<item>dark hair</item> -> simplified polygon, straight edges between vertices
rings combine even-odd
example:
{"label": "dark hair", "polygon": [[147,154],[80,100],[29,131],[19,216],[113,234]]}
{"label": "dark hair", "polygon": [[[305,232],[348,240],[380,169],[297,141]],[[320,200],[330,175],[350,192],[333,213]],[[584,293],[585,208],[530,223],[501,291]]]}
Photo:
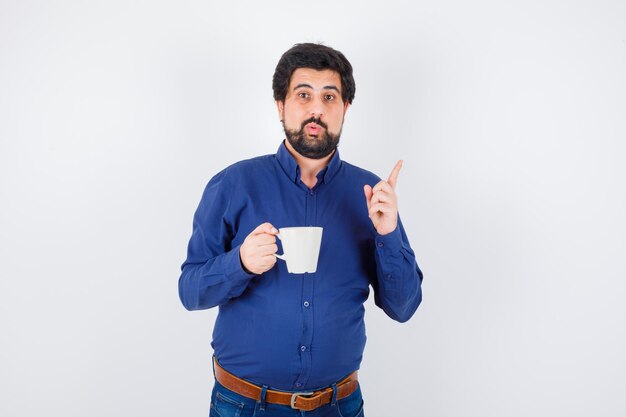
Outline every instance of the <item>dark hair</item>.
{"label": "dark hair", "polygon": [[312,43],[302,43],[295,45],[283,54],[280,59],[275,70],[273,78],[273,89],[274,99],[278,101],[284,101],[286,97],[290,79],[293,72],[299,68],[310,68],[318,70],[328,69],[333,70],[338,72],[341,78],[341,86],[342,100],[351,104],[354,98],[355,92],[355,82],[352,73],[352,66],[342,53],[334,49],[324,45]]}

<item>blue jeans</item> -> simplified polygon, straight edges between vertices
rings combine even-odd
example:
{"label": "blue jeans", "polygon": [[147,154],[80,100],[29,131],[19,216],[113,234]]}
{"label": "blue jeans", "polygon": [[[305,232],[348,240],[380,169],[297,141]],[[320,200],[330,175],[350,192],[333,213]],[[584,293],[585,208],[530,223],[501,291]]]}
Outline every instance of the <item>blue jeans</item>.
{"label": "blue jeans", "polygon": [[357,387],[354,393],[343,399],[329,404],[323,405],[312,411],[302,411],[293,409],[287,405],[281,405],[258,401],[242,396],[227,389],[216,381],[212,393],[209,417],[364,417],[362,397],[360,387]]}

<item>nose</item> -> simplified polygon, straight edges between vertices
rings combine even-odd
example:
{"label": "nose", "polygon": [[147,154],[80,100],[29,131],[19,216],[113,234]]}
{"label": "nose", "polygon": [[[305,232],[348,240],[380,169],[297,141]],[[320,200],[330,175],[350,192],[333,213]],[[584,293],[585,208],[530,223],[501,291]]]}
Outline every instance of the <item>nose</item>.
{"label": "nose", "polygon": [[317,97],[317,99],[311,101],[309,112],[311,116],[311,117],[320,118],[320,119],[324,116],[325,112],[325,110],[321,99]]}

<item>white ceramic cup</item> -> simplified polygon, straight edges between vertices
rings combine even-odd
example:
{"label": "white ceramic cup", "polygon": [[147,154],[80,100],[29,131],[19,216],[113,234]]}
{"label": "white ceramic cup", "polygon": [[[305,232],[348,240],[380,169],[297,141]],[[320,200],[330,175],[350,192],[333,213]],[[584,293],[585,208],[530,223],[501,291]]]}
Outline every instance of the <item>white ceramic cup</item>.
{"label": "white ceramic cup", "polygon": [[283,254],[274,254],[277,258],[286,261],[288,273],[312,273],[316,272],[322,236],[323,228],[319,227],[287,227],[279,229],[279,233],[275,235],[281,240],[283,250]]}

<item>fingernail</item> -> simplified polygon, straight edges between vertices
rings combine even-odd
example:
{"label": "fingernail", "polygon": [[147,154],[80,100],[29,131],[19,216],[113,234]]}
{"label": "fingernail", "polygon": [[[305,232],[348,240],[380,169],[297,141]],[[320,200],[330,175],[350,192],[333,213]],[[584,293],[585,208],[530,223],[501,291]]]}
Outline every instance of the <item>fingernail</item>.
{"label": "fingernail", "polygon": [[276,228],[272,228],[271,232],[274,233],[278,233],[278,230]]}

